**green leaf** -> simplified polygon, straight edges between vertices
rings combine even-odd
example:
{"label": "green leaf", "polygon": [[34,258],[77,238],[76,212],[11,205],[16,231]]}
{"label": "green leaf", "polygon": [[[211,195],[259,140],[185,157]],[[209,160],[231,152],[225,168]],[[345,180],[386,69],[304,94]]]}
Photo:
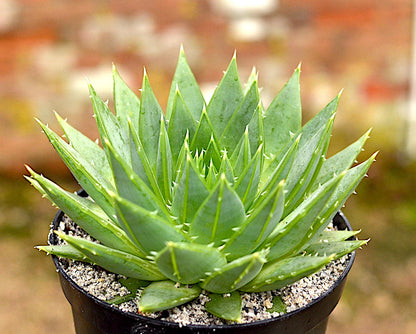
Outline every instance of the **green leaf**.
{"label": "green leaf", "polygon": [[130,292],[136,292],[138,288],[148,286],[151,282],[145,280],[141,280],[133,278],[128,277],[126,278],[120,277],[117,281],[122,285],[127,288]]}
{"label": "green leaf", "polygon": [[194,219],[191,224],[190,229],[190,235],[195,238],[196,243],[207,244],[213,243],[216,247],[227,241],[232,234],[233,229],[238,227],[245,221],[245,212],[244,207],[240,199],[233,189],[229,186],[223,173],[217,186],[201,206],[197,212]]}
{"label": "green leaf", "polygon": [[40,175],[28,168],[32,178],[35,180],[42,189],[42,193],[45,193],[50,200],[62,210],[75,222],[90,235],[104,244],[110,247],[114,248],[139,256],[145,256],[131,241],[123,231],[110,220],[98,205],[91,200],[66,191],[51,181]]}
{"label": "green leaf", "polygon": [[171,210],[172,214],[179,218],[179,223],[190,223],[193,219],[196,212],[209,195],[209,191],[205,185],[203,180],[193,163],[189,152],[188,151],[182,174],[174,190],[172,205]]}
{"label": "green leaf", "polygon": [[246,95],[245,95],[243,100],[232,116],[228,122],[222,135],[220,141],[222,145],[222,149],[225,149],[231,156],[234,149],[237,145],[239,139],[243,134],[251,120],[255,111],[258,106],[259,102],[259,94],[258,90],[257,81],[254,81]]}
{"label": "green leaf", "polygon": [[184,142],[186,136],[192,139],[196,130],[196,123],[190,111],[186,105],[179,91],[177,89],[173,102],[173,106],[171,114],[169,120],[168,132],[169,140],[171,147],[173,162],[176,163],[180,152]]}
{"label": "green leaf", "polygon": [[313,223],[311,227],[311,231],[314,236],[306,244],[313,242],[317,242],[319,236],[332,220],[336,213],[341,209],[345,202],[353,192],[367,172],[376,157],[377,153],[375,153],[366,161],[346,171],[344,175],[319,216]]}
{"label": "green leaf", "polygon": [[91,166],[101,173],[104,178],[108,180],[112,183],[112,173],[104,151],[97,143],[93,141],[77,130],[70,125],[56,113],[55,114],[57,119],[65,134],[65,136],[72,147],[79,153],[83,156],[85,160],[90,162]]}
{"label": "green leaf", "polygon": [[334,118],[332,116],[324,126],[320,129],[307,141],[303,140],[303,135],[300,139],[299,146],[295,156],[294,161],[287,177],[287,186],[288,194],[286,200],[284,215],[285,216],[301,203],[308,190],[316,177],[316,172],[323,156],[326,152],[325,151],[331,132]]}
{"label": "green leaf", "polygon": [[165,123],[162,115],[160,124],[161,126],[160,130],[159,143],[159,147],[157,157],[157,178],[159,186],[162,191],[163,196],[166,202],[170,202],[171,198],[171,192],[173,168],[172,155],[168,135],[165,127]]}
{"label": "green leaf", "polygon": [[151,212],[140,207],[131,202],[113,194],[116,207],[117,214],[120,224],[125,230],[147,255],[154,251],[158,252],[165,247],[167,242],[172,241],[182,242],[187,240],[186,236],[170,222],[162,217],[158,216],[156,212]]}
{"label": "green leaf", "polygon": [[140,101],[138,97],[127,85],[121,77],[118,72],[115,66],[113,64],[113,85],[114,105],[117,117],[122,129],[127,134],[129,130],[128,120],[130,119],[135,129],[137,130],[139,125]]}
{"label": "green leaf", "polygon": [[[131,165],[130,148],[129,146],[127,129],[123,129],[115,115],[111,112],[106,103],[103,102],[97,95],[93,87],[89,84],[90,95],[94,111],[95,118],[103,145],[105,141],[109,141],[112,145],[127,163]],[[105,145],[103,149],[106,149]]]}
{"label": "green leaf", "polygon": [[204,155],[204,165],[207,166],[209,165],[211,161],[217,170],[220,169],[221,163],[222,163],[221,154],[213,136],[212,136]]}
{"label": "green leaf", "polygon": [[253,67],[249,77],[247,81],[244,85],[244,95],[246,95],[252,86],[252,84],[256,81],[258,81],[258,73],[255,67]]}
{"label": "green leaf", "polygon": [[244,205],[245,209],[248,209],[256,196],[260,179],[261,171],[261,166],[263,151],[263,147],[261,145],[251,160],[246,166],[242,172],[239,176],[233,188],[241,199]]}
{"label": "green leaf", "polygon": [[355,142],[336,154],[330,158],[324,161],[317,177],[312,188],[316,188],[319,184],[323,184],[331,178],[332,178],[334,174],[338,174],[344,170],[346,170],[350,168],[361,151],[364,144],[368,138],[370,133],[371,129]]}
{"label": "green leaf", "polygon": [[127,253],[123,252],[119,250],[110,248],[100,244],[78,237],[69,236],[60,232],[55,232],[60,238],[64,240],[84,254],[92,261],[106,270],[137,279],[155,281],[165,279],[155,264],[149,261]]}
{"label": "green leaf", "polygon": [[318,219],[320,213],[326,204],[345,173],[344,173],[329,181],[319,188],[302,202],[299,206],[280,222],[271,234],[266,241],[266,247],[271,248],[267,258],[269,262],[298,252],[307,241],[313,236],[314,232],[311,228],[313,222]]}
{"label": "green leaf", "polygon": [[264,168],[260,177],[259,192],[260,194],[256,201],[260,201],[265,196],[261,194],[267,194],[271,192],[273,188],[283,180],[285,180],[289,172],[292,167],[293,162],[297,152],[298,146],[300,140],[300,136],[299,136],[291,142],[282,152],[282,153],[270,162],[268,167],[265,171]]}
{"label": "green leaf", "polygon": [[229,241],[225,245],[221,252],[227,255],[228,260],[233,260],[239,257],[246,255],[250,253],[269,236],[279,222],[280,219],[283,212],[284,198],[284,182],[282,181],[278,187],[253,209],[240,229],[234,233]]}
{"label": "green leaf", "polygon": [[251,152],[250,141],[249,137],[248,128],[246,128],[244,134],[241,138],[239,143],[230,159],[233,169],[235,176],[239,177],[240,175],[252,159]]}
{"label": "green leaf", "polygon": [[323,256],[334,255],[334,260],[339,258],[345,255],[350,253],[360,247],[366,244],[369,240],[355,240],[351,241],[340,241],[324,242],[312,244],[308,246],[305,250],[306,254],[309,254],[315,256]]}
{"label": "green leaf", "polygon": [[[218,172],[215,176],[215,180],[217,179],[218,175],[224,174],[226,178],[230,185],[234,186],[235,177],[234,176],[233,168],[231,162],[228,158],[228,155],[226,151],[222,151],[222,159],[220,167]],[[211,182],[211,185],[210,190],[214,186],[215,182]]]}
{"label": "green leaf", "polygon": [[236,56],[234,55],[224,75],[216,89],[207,107],[207,111],[215,132],[218,137],[221,137],[229,121],[240,104],[244,97],[237,69]]}
{"label": "green leaf", "polygon": [[334,242],[343,241],[348,239],[354,236],[360,232],[360,231],[340,230],[325,230],[316,238],[321,242]]}
{"label": "green leaf", "polygon": [[[218,174],[216,169],[211,160],[210,162],[207,174],[205,178],[205,184],[207,188],[210,191],[214,188],[217,183],[217,178]],[[220,168],[227,168],[226,163],[223,158],[222,163],[222,164]],[[227,180],[233,179],[233,176],[227,176],[227,174],[226,175]],[[230,167],[229,165],[230,169],[226,169],[226,172],[228,172],[232,170],[231,165]],[[219,174],[220,173],[225,173],[225,172],[220,170]],[[233,174],[228,174],[228,175],[232,175]]]}
{"label": "green leaf", "polygon": [[248,125],[248,129],[250,141],[251,152],[255,152],[262,143],[264,143],[264,123],[263,125],[264,119],[263,110],[264,110],[261,104],[261,102],[256,109]]}
{"label": "green leaf", "polygon": [[117,280],[120,283],[130,291],[130,293],[126,295],[122,296],[117,296],[109,300],[106,300],[107,303],[117,305],[133,300],[137,295],[137,290],[141,287],[145,287],[149,285],[150,283],[149,281],[145,281],[132,278],[122,278]]}
{"label": "green leaf", "polygon": [[154,193],[159,199],[160,202],[166,202],[159,187],[156,177],[156,170],[152,169],[152,167],[148,159],[139,136],[130,123],[130,133],[129,131],[130,141],[131,153],[133,165],[133,169],[138,176],[144,181],[146,185],[152,189]]}
{"label": "green leaf", "polygon": [[[190,147],[192,152],[201,152],[207,149],[207,148],[212,137],[218,144],[218,140],[216,139],[213,126],[205,110],[203,110],[196,130],[191,142],[191,146]],[[218,148],[220,146],[217,144]]]}
{"label": "green leaf", "polygon": [[228,293],[236,290],[250,282],[260,271],[263,265],[266,261],[263,252],[257,252],[252,254],[242,257],[231,262],[212,273],[209,277],[205,279],[201,285],[202,288],[208,291],[216,293]]}
{"label": "green leaf", "polygon": [[167,119],[171,120],[175,109],[175,97],[178,90],[180,91],[186,103],[186,107],[193,116],[194,119],[199,119],[201,115],[202,110],[205,106],[205,102],[198,84],[187,62],[183,48],[181,47],[177,65],[172,82],[166,110]]}
{"label": "green leaf", "polygon": [[160,216],[171,217],[165,203],[160,200],[149,188],[146,184],[118,154],[110,143],[106,142],[106,146],[108,147],[110,161],[113,172],[117,190],[120,196],[149,211],[156,211]]}
{"label": "green leaf", "polygon": [[83,156],[79,153],[45,125],[39,121],[38,121],[44,132],[55,149],[61,158],[65,163],[81,186],[89,195],[106,213],[112,220],[115,214],[111,198],[108,193],[110,191],[114,191],[114,188],[108,180],[103,177],[101,173],[91,166],[90,162],[86,161]]}
{"label": "green leaf", "polygon": [[241,291],[250,292],[260,292],[273,290],[282,288],[297,281],[302,278],[310,275],[318,271],[327,264],[333,260],[333,256],[322,257],[312,256],[297,256],[278,261],[267,263],[256,277],[246,285],[240,288]]}
{"label": "green leaf", "polygon": [[242,302],[240,294],[236,290],[228,295],[214,294],[209,294],[210,300],[205,305],[205,309],[210,313],[217,317],[227,320],[231,321],[240,322],[241,320]]}
{"label": "green leaf", "polygon": [[56,245],[40,246],[36,246],[35,248],[42,251],[46,252],[46,253],[69,259],[76,260],[74,261],[90,262],[88,258],[81,252],[71,245],[66,244],[64,245]]}
{"label": "green leaf", "polygon": [[194,299],[200,295],[201,289],[196,285],[189,287],[177,287],[175,282],[169,281],[163,281],[161,282],[154,282],[143,290],[138,306],[139,312],[146,313],[160,311],[172,308],[181,305]]}
{"label": "green leaf", "polygon": [[156,166],[160,129],[160,122],[163,112],[151,88],[147,74],[144,72],[141,94],[141,102],[139,120],[139,136],[145,152],[151,166],[153,170],[156,170]]}
{"label": "green leaf", "polygon": [[160,270],[165,276],[174,281],[186,284],[193,284],[198,282],[205,277],[210,272],[225,265],[227,262],[224,256],[215,248],[203,245],[186,243],[182,243],[168,242],[166,247],[156,255],[155,261]]}
{"label": "green leaf", "polygon": [[297,133],[301,128],[301,119],[302,113],[301,109],[300,88],[299,82],[300,72],[300,67],[298,67],[292,76],[272,102],[265,112],[264,126],[265,146],[265,151],[267,155],[277,155],[290,140],[293,133]]}
{"label": "green leaf", "polygon": [[302,138],[301,145],[303,145],[303,141],[306,141],[315,133],[327,123],[329,119],[331,119],[335,115],[341,95],[340,93],[331,101],[317,114],[303,126],[301,130]]}
{"label": "green leaf", "polygon": [[269,309],[267,309],[267,312],[272,313],[276,312],[279,313],[287,313],[287,307],[285,303],[283,301],[281,297],[282,296],[273,296],[272,301],[273,306]]}
{"label": "green leaf", "polygon": [[119,305],[123,303],[131,301],[136,298],[136,294],[134,293],[129,293],[129,294],[121,296],[116,296],[108,300],[105,300],[106,303],[114,305]]}

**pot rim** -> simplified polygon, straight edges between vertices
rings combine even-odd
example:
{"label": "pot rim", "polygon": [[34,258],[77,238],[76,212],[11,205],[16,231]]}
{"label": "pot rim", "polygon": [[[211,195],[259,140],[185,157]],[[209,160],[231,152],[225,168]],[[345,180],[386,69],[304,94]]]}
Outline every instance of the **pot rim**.
{"label": "pot rim", "polygon": [[[324,293],[304,306],[280,316],[267,319],[244,323],[217,325],[210,325],[190,324],[184,325],[174,322],[147,317],[139,314],[129,312],[125,312],[114,306],[106,302],[99,299],[82,288],[75,282],[71,278],[66,272],[60,263],[58,256],[52,255],[53,261],[57,270],[76,290],[92,299],[96,303],[110,311],[120,313],[133,320],[142,322],[145,321],[157,325],[180,329],[178,328],[185,327],[196,330],[201,329],[234,329],[237,327],[243,328],[258,327],[264,326],[273,322],[281,322],[293,317],[317,304],[328,296],[346,278],[355,260],[355,250],[348,256],[346,268],[332,286]],[[52,231],[56,229],[64,214],[63,210],[59,210],[55,216],[51,225],[51,229],[48,240],[51,245],[56,244],[57,236]],[[352,227],[342,211],[338,211],[334,219],[338,216],[343,220],[348,230],[352,230]]]}

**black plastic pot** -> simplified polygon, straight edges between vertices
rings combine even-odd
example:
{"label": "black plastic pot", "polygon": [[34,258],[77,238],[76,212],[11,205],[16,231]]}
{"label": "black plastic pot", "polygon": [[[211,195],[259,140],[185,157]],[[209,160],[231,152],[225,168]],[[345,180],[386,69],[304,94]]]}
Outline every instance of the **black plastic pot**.
{"label": "black plastic pot", "polygon": [[[75,328],[77,334],[101,334],[105,333],[112,334],[122,333],[141,334],[206,333],[225,333],[230,334],[234,333],[245,334],[262,333],[267,334],[272,333],[289,334],[316,334],[325,333],[329,316],[339,301],[348,274],[354,261],[355,253],[351,253],[345,270],[332,288],[315,300],[304,307],[276,318],[251,323],[231,325],[213,326],[191,325],[182,327],[175,323],[153,319],[137,314],[123,312],[86,292],[75,283],[67,274],[62,267],[57,257],[53,255],[53,260],[58,271],[61,284],[64,293],[72,308]],[[352,228],[343,214],[339,212],[334,219],[334,223],[339,229]],[[52,228],[56,229],[63,217],[63,212],[59,211],[55,217]],[[55,234],[51,233],[49,238],[50,244],[56,244],[57,238]]]}

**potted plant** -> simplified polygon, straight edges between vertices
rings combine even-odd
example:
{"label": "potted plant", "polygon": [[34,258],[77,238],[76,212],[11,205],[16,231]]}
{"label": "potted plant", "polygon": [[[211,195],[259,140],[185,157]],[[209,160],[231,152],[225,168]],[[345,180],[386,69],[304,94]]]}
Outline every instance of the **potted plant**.
{"label": "potted plant", "polygon": [[[68,143],[38,120],[49,140],[83,189],[82,196],[67,191],[28,167],[30,174],[27,178],[35,188],[62,210],[56,216],[49,244],[37,248],[54,255],[64,291],[73,308],[77,333],[185,333],[189,332],[260,333],[324,333],[328,316],[337,303],[354,257],[352,252],[367,242],[356,239],[347,221],[339,211],[374,161],[375,154],[362,163],[352,167],[368,136],[368,132],[355,142],[329,159],[325,159],[340,94],[302,128],[299,80],[300,67],[266,109],[263,105],[259,93],[256,71],[252,72],[245,87],[241,85],[234,56],[209,102],[205,101],[181,49],[165,113],[158,104],[145,72],[140,100],[127,86],[113,68],[115,115],[98,96],[90,84],[89,89],[102,146],[82,134],[57,115]],[[331,288],[306,306],[278,317],[242,324],[242,295],[276,291],[316,272],[336,260],[348,256],[344,271]],[[57,257],[90,263],[129,279],[131,298],[136,297],[139,314],[126,313],[84,291],[68,275]],[[220,325],[182,325],[148,317],[147,314],[166,310],[199,299],[202,293],[206,296],[205,311],[227,322]],[[87,238],[65,232],[63,212],[87,234]],[[276,294],[272,301],[272,309],[282,302]]]}

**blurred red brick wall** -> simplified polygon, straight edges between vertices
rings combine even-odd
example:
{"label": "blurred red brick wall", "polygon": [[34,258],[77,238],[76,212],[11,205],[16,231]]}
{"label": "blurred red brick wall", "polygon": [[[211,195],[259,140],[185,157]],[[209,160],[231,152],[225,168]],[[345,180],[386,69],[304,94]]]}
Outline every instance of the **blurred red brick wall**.
{"label": "blurred red brick wall", "polygon": [[[88,77],[102,97],[111,100],[111,62],[115,63],[132,88],[138,89],[141,83],[141,67],[146,64],[152,85],[156,87],[158,97],[165,103],[180,44],[184,44],[190,62],[199,81],[208,87],[220,77],[235,49],[237,49],[241,73],[246,76],[254,64],[260,71],[260,84],[264,86],[266,98],[276,93],[298,63],[302,61],[303,100],[306,112],[313,111],[336,94],[342,86],[346,88],[346,112],[341,124],[361,121],[365,123],[358,131],[363,131],[375,122],[389,123],[391,116],[383,106],[406,101],[409,78],[412,17],[412,2],[408,0],[337,0],[281,0],[275,9],[259,16],[265,31],[260,39],[248,40],[235,37],[230,31],[230,24],[235,18],[232,12],[218,12],[209,0],[100,1],[96,0],[1,0],[0,13],[0,173],[14,176],[24,174],[23,163],[29,163],[40,170],[58,173],[66,173],[33,120],[35,116],[55,126],[52,110],[56,110],[70,119],[72,124],[95,135],[84,77]],[[363,109],[369,110],[365,117],[361,114]]]}

